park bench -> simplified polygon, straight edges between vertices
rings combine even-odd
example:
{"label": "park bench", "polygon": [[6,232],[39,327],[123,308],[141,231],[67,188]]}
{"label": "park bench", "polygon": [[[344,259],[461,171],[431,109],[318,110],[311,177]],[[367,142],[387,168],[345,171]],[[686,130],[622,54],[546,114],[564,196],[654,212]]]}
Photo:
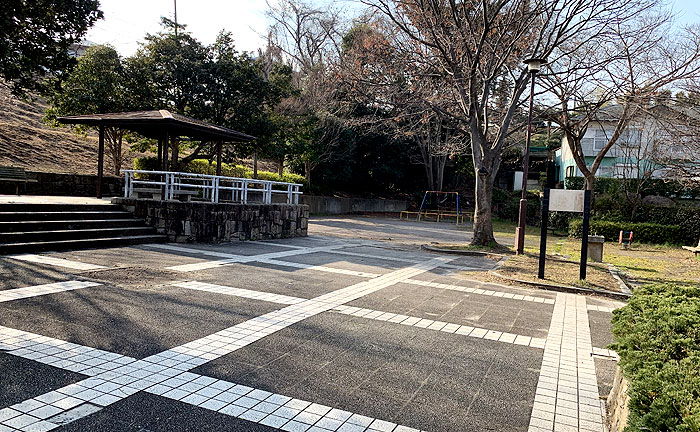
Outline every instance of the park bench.
{"label": "park bench", "polygon": [[25,193],[26,191],[26,183],[36,183],[37,180],[29,178],[27,173],[23,168],[15,167],[0,167],[0,181],[7,182],[14,182],[16,189],[16,194],[19,195],[19,184],[22,183],[25,185]]}
{"label": "park bench", "polygon": [[683,246],[683,248],[690,251],[694,253],[696,259],[698,259],[698,257],[700,254],[700,238],[696,247],[688,246]]}

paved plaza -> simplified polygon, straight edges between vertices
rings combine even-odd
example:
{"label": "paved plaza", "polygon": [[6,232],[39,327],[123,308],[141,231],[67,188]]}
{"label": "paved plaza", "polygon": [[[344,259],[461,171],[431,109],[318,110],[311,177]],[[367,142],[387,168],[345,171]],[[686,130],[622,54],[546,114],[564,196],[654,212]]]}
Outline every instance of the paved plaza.
{"label": "paved plaza", "polygon": [[493,259],[428,253],[414,246],[429,240],[464,242],[469,233],[448,224],[415,223],[376,218],[312,218],[308,237],[286,240],[221,244],[160,244],[0,257],[0,431],[306,431],[313,432],[394,431],[604,431],[601,398],[609,392],[615,367],[615,354],[609,350],[611,311],[621,303],[606,299],[480,282],[469,279],[470,272],[491,270],[497,263]]}

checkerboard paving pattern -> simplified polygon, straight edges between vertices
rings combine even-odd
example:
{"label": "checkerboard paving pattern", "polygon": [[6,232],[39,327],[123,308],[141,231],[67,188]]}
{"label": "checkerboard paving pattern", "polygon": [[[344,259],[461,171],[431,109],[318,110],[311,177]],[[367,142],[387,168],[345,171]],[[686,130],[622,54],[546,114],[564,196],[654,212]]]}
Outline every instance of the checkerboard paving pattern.
{"label": "checkerboard paving pattern", "polygon": [[[90,378],[0,410],[0,427],[26,431],[47,431],[82,417],[140,391],[148,391],[165,397],[190,403],[199,401],[210,404],[202,407],[211,409],[224,401],[201,400],[203,394],[193,395],[218,380],[190,373],[189,370],[241,348],[291,325],[427,271],[452,259],[442,257],[392,272],[368,281],[358,283],[257,317],[213,334],[140,360],[18,330],[0,327],[1,348],[11,354],[79,372]],[[271,393],[251,389],[217,410],[223,413],[261,423],[265,421],[277,423],[280,429],[288,431],[409,431],[413,429],[380,420],[361,416],[348,413],[338,410],[332,410],[319,414],[325,407],[317,406],[311,411],[305,410],[312,405],[304,401],[288,400],[268,413]],[[215,388],[210,388],[206,392],[213,395]],[[328,428],[315,424],[322,421]],[[261,398],[250,397],[251,392]]]}
{"label": "checkerboard paving pattern", "polygon": [[[164,367],[162,363],[179,364],[173,355],[168,362],[166,353],[148,359],[140,360],[18,330],[0,327],[4,350],[14,348],[8,353],[59,367],[77,370],[91,377],[0,410],[0,426],[29,431],[47,431],[94,412],[141,390],[168,398],[236,417],[289,431],[400,431],[409,432],[415,429],[306,401],[184,371],[174,367]],[[82,365],[76,369],[71,365]],[[95,369],[94,364],[102,366]]]}
{"label": "checkerboard paving pattern", "polygon": [[[223,266],[230,264],[256,262],[364,277],[368,280],[310,299],[301,298],[200,282],[179,282],[172,285],[190,289],[237,296],[277,303],[287,307],[257,317],[215,333],[143,359],[137,359],[44,336],[0,326],[0,349],[10,354],[86,375],[86,379],[0,410],[0,430],[47,431],[93,413],[106,406],[142,391],[286,431],[322,432],[335,431],[374,431],[411,432],[415,429],[326,406],[189,372],[194,368],[253,343],[282,329],[323,312],[331,312],[530,347],[545,350],[529,427],[529,432],[603,431],[603,426],[593,356],[613,358],[617,355],[610,350],[592,347],[587,311],[612,312],[612,307],[586,304],[586,298],[570,294],[557,294],[556,299],[416,280],[411,278],[437,267],[461,267],[450,264],[453,258],[441,257],[426,261],[407,257],[390,257],[346,251],[340,249],[366,244],[349,242],[319,247],[294,246],[263,242],[286,248],[282,251],[251,256],[244,256],[170,245],[149,245],[153,248],[213,257],[222,259],[168,268],[185,272]],[[553,314],[547,338],[543,339],[351,306],[347,303],[397,283],[404,283],[433,288],[553,305]],[[280,258],[322,252],[415,264],[383,275],[373,273],[286,262]],[[5,301],[100,285],[92,282],[67,281],[0,292],[0,301]],[[16,259],[80,270],[92,270],[105,267],[46,256],[24,255]]]}
{"label": "checkerboard paving pattern", "polygon": [[102,285],[94,282],[71,280],[73,281],[68,281],[45,284],[8,290],[0,291],[0,302],[4,302],[55,293],[74,290],[84,288]]}
{"label": "checkerboard paving pattern", "polygon": [[22,254],[20,255],[15,255],[9,256],[9,258],[24,261],[46,265],[54,266],[78,270],[93,270],[104,269],[108,267],[90,264],[77,261],[70,260],[43,255],[29,254]]}
{"label": "checkerboard paving pattern", "polygon": [[591,354],[592,350],[589,324],[587,314],[586,297],[559,293],[556,299],[549,331],[545,344],[545,349],[529,428],[529,432],[553,432],[586,431],[605,432],[596,378],[595,364]]}
{"label": "checkerboard paving pattern", "polygon": [[[348,315],[409,326],[495,341],[544,349],[545,339],[469,326],[381,311],[344,305],[340,305],[328,310],[330,311]],[[297,304],[305,301],[305,299],[255,291],[201,282],[193,281],[191,282],[177,282],[172,285],[183,288],[199,290],[284,304]]]}

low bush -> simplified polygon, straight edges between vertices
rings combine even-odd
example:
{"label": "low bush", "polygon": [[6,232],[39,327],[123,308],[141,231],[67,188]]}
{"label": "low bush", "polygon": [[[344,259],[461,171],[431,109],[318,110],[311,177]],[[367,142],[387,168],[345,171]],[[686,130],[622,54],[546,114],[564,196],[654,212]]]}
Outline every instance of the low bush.
{"label": "low bush", "polygon": [[[263,180],[296,183],[306,186],[306,181],[305,177],[297,174],[285,172],[281,177],[279,174],[267,171],[258,171],[258,179]],[[196,159],[189,162],[184,167],[180,168],[183,172],[203,174],[216,175],[216,163],[211,163],[205,159]],[[253,178],[253,170],[242,165],[233,165],[222,162],[222,176],[241,178]],[[134,169],[139,170],[161,170],[157,158],[154,157],[134,158]]]}
{"label": "low bush", "polygon": [[[636,223],[596,220],[590,220],[589,234],[595,234],[604,236],[607,241],[618,241],[620,230],[629,231],[633,231],[633,242],[656,244],[673,244],[678,245],[683,243],[686,236],[682,228],[677,225],[665,225],[650,223]],[[580,219],[572,219],[569,223],[569,237],[581,238],[583,229],[583,221]]]}
{"label": "low bush", "polygon": [[637,210],[634,220],[667,225],[679,225],[682,229],[684,233],[683,243],[687,245],[696,245],[700,236],[700,207],[680,206],[675,206],[671,207],[665,206],[641,205]]}
{"label": "low bush", "polygon": [[700,430],[700,286],[684,286],[669,284],[656,284],[637,288],[627,305],[615,311],[612,319],[615,342],[612,347],[620,356],[619,366],[629,383],[628,393],[630,414],[625,432],[659,431],[674,432],[688,432]]}

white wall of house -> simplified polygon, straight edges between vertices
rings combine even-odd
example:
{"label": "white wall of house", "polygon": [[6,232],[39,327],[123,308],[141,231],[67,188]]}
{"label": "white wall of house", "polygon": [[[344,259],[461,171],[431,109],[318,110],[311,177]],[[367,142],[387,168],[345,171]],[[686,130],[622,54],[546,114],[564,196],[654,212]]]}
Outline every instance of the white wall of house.
{"label": "white wall of house", "polygon": [[[655,178],[660,178],[664,176],[664,169],[651,161],[659,160],[658,155],[668,156],[681,159],[685,157],[682,151],[682,146],[674,145],[671,135],[653,118],[645,118],[630,122],[629,126],[621,135],[614,146],[607,153],[596,174],[601,177],[634,178],[650,175]],[[598,154],[607,144],[615,129],[616,122],[601,121],[593,123],[589,126],[581,141],[582,149],[589,165]],[[578,176],[582,175],[575,163],[565,136],[562,141],[561,154],[559,159],[561,174],[563,178],[573,175]]]}

